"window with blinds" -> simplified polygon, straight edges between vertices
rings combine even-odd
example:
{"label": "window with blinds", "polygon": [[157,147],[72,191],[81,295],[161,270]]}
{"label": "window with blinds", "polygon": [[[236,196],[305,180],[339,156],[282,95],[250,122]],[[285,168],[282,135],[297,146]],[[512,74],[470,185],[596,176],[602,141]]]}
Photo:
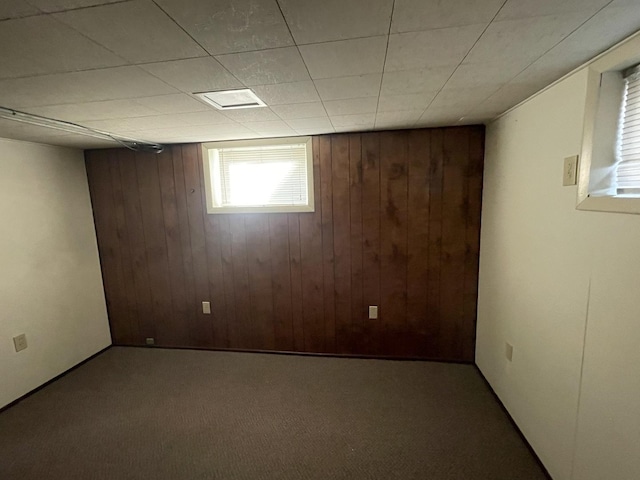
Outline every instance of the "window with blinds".
{"label": "window with blinds", "polygon": [[286,212],[296,212],[313,211],[312,165],[311,144],[310,139],[287,139],[211,144],[205,146],[208,153],[205,166],[207,189],[207,205],[209,213]]}
{"label": "window with blinds", "polygon": [[637,66],[624,72],[625,87],[618,132],[617,156],[616,169],[617,195],[624,196],[640,196],[640,68]]}

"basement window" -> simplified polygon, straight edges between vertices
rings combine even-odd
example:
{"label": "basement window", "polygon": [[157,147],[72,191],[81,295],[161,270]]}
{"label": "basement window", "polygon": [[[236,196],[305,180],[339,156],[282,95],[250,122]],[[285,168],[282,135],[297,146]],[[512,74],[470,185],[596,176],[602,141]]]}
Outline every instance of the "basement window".
{"label": "basement window", "polygon": [[209,143],[203,145],[204,151],[203,160],[204,164],[207,210],[208,214],[310,212],[314,211],[312,145],[310,136],[293,138]]}
{"label": "basement window", "polygon": [[582,151],[579,169],[578,194],[577,209],[640,214],[640,53],[640,36],[627,42],[598,58],[587,69],[587,90]]}

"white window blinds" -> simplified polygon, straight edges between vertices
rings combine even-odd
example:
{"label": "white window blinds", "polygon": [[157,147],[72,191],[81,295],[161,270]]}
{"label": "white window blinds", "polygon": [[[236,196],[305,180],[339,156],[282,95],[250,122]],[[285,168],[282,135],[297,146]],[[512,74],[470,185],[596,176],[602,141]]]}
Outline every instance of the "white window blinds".
{"label": "white window blinds", "polygon": [[618,134],[616,178],[618,195],[627,195],[640,196],[640,70],[637,66],[625,72],[625,88]]}
{"label": "white window blinds", "polygon": [[215,203],[220,207],[250,207],[295,206],[308,204],[307,157],[307,143],[224,148],[215,149],[212,175]]}

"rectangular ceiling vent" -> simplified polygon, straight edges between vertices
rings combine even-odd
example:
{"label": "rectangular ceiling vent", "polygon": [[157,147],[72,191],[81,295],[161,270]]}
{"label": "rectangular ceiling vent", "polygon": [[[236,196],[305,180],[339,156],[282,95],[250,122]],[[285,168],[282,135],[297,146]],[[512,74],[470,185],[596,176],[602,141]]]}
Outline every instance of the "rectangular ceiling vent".
{"label": "rectangular ceiling vent", "polygon": [[238,109],[264,107],[267,105],[259,99],[251,89],[239,89],[233,90],[197,93],[195,95],[199,97],[219,110]]}

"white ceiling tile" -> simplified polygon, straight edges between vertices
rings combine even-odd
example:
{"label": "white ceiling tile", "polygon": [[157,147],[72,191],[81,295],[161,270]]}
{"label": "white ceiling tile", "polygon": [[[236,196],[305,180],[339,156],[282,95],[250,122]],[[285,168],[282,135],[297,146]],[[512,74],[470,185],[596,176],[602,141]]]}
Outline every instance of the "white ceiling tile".
{"label": "white ceiling tile", "polygon": [[71,28],[46,15],[23,18],[3,21],[0,30],[0,58],[2,58],[2,67],[0,71],[0,78],[7,78],[61,72],[66,72],[105,67],[123,65],[126,61],[104,48],[96,44]]}
{"label": "white ceiling tile", "polygon": [[486,0],[480,1],[458,0],[396,0],[391,31],[395,33],[426,30],[469,25],[482,23],[487,24],[491,21],[500,8],[504,4],[504,0]]}
{"label": "white ceiling tile", "polygon": [[460,107],[456,108],[429,108],[420,118],[415,125],[417,127],[432,127],[449,126],[454,125],[459,122],[462,117],[467,113],[467,109]]}
{"label": "white ceiling tile", "polygon": [[473,107],[479,104],[498,90],[501,86],[483,86],[472,88],[445,88],[441,90],[429,106],[430,109],[450,108],[457,109],[459,108],[469,110]]}
{"label": "white ceiling tile", "polygon": [[37,141],[40,137],[43,141],[48,138],[63,135],[67,135],[68,133],[61,130],[37,126],[0,118],[0,138],[9,138],[30,141]]}
{"label": "white ceiling tile", "polygon": [[0,20],[12,18],[17,18],[25,16],[34,15],[41,12],[37,9],[23,0],[4,0],[0,2]]}
{"label": "white ceiling tile", "polygon": [[258,108],[238,109],[226,110],[222,113],[227,117],[233,121],[240,122],[240,123],[247,122],[281,120],[269,107],[260,107]]}
{"label": "white ceiling tile", "polygon": [[378,96],[372,97],[349,99],[325,101],[324,105],[328,114],[333,117],[334,116],[375,113],[377,108]]}
{"label": "white ceiling tile", "polygon": [[74,122],[86,120],[102,120],[118,118],[146,116],[157,114],[158,112],[150,108],[144,106],[132,99],[125,100],[114,100],[49,106],[39,107],[28,107],[25,111],[35,114],[51,118]]}
{"label": "white ceiling tile", "polygon": [[266,122],[247,122],[242,125],[252,130],[261,135],[268,136],[292,136],[297,133],[283,121],[268,121]]}
{"label": "white ceiling tile", "polygon": [[326,101],[353,98],[369,97],[378,95],[380,90],[381,74],[369,74],[363,75],[333,78],[319,79],[315,80],[314,82],[322,100]]}
{"label": "white ceiling tile", "polygon": [[184,93],[180,93],[178,94],[173,94],[156,96],[144,97],[139,98],[136,100],[139,104],[154,110],[157,113],[183,113],[210,110],[212,107]]}
{"label": "white ceiling tile", "polygon": [[508,0],[504,6],[496,17],[496,21],[550,15],[578,12],[584,13],[590,16],[609,3],[612,0],[538,0],[534,1],[526,0]]}
{"label": "white ceiling tile", "polygon": [[72,148],[88,149],[109,148],[122,148],[122,145],[113,140],[103,139],[80,135],[66,135],[62,136],[59,136],[47,143],[53,145]]}
{"label": "white ceiling tile", "polygon": [[365,38],[306,45],[299,47],[305,62],[313,79],[359,75],[373,73],[382,73],[387,43],[387,36],[379,36]]}
{"label": "white ceiling tile", "polygon": [[285,16],[288,25],[297,45],[380,35],[388,34],[392,10],[393,0],[352,0],[348,2],[341,0],[280,0],[279,3]]}
{"label": "white ceiling tile", "polygon": [[159,8],[150,0],[137,0],[127,2],[69,11],[55,14],[55,18],[61,21],[115,53],[133,63],[153,62],[191,57],[204,56],[208,54]]}
{"label": "white ceiling tile", "polygon": [[297,49],[293,47],[273,49],[216,56],[217,60],[234,75],[247,86],[271,84],[309,80],[309,75]]}
{"label": "white ceiling tile", "polygon": [[154,129],[180,127],[186,126],[185,123],[174,115],[155,115],[143,117],[85,121],[83,125],[112,133],[120,133],[126,131],[136,131]]}
{"label": "white ceiling tile", "polygon": [[112,68],[25,78],[0,80],[0,105],[13,108],[31,106],[39,106],[121,99],[176,93],[176,90],[135,66],[125,66]]}
{"label": "white ceiling tile", "polygon": [[212,55],[267,49],[293,45],[293,41],[275,0],[192,0],[188,2],[181,0],[157,0],[155,1]]}
{"label": "white ceiling tile", "polygon": [[473,108],[471,112],[476,115],[482,114],[494,116],[505,111],[524,100],[535,93],[542,87],[538,84],[529,82],[523,83],[514,82],[506,85],[486,99],[480,104]]}
{"label": "white ceiling tile", "polygon": [[373,129],[375,122],[375,113],[369,113],[365,114],[360,114],[331,116],[331,121],[335,128],[345,127],[359,127],[367,129]]}
{"label": "white ceiling tile", "polygon": [[290,120],[304,118],[311,118],[325,116],[326,114],[326,110],[321,102],[311,102],[309,103],[304,103],[272,106],[272,109],[279,117],[285,120]]}
{"label": "white ceiling tile", "polygon": [[269,85],[258,85],[251,88],[257,96],[268,105],[277,105],[315,102],[321,100],[312,81],[308,81],[285,83]]}
{"label": "white ceiling tile", "polygon": [[390,36],[385,68],[385,72],[390,71],[422,69],[459,64],[485,29],[485,24],[476,24],[467,26],[447,28],[435,30],[395,34]]}
{"label": "white ceiling tile", "polygon": [[468,114],[462,117],[455,125],[473,125],[488,124],[492,119],[496,118],[498,114],[490,112],[485,113],[480,112],[476,113]]}
{"label": "white ceiling tile", "polygon": [[43,11],[48,13],[80,8],[112,3],[116,3],[123,0],[28,0],[28,3]]}
{"label": "white ceiling tile", "polygon": [[190,125],[204,125],[227,124],[231,123],[228,117],[210,107],[209,110],[205,111],[186,113],[174,114],[175,117],[185,124]]}
{"label": "white ceiling tile", "polygon": [[465,59],[465,63],[473,63],[494,62],[498,59],[506,64],[513,62],[530,62],[535,60],[567,36],[589,17],[584,14],[550,16],[493,22],[473,48]]}
{"label": "white ceiling tile", "polygon": [[379,100],[378,113],[416,110],[420,110],[424,111],[436,95],[437,91],[427,93],[395,95],[381,96]]}
{"label": "white ceiling tile", "polygon": [[579,28],[535,62],[523,72],[522,76],[528,75],[548,84],[574,69],[583,64],[640,29],[640,2],[633,0],[635,3],[631,6],[614,6],[622,3],[614,2],[594,16]]}
{"label": "white ceiling tile", "polygon": [[472,88],[477,86],[490,85],[501,85],[506,83],[522,71],[527,65],[527,63],[513,62],[493,62],[474,64],[460,64],[445,85],[449,88]]}
{"label": "white ceiling tile", "polygon": [[386,128],[411,128],[424,112],[423,108],[418,110],[393,111],[389,112],[379,112],[376,114],[375,125],[375,129]]}
{"label": "white ceiling tile", "polygon": [[216,60],[211,57],[197,58],[139,65],[140,67],[166,83],[184,92],[191,93],[220,90],[232,88],[240,88],[244,85],[239,81]]}
{"label": "white ceiling tile", "polygon": [[320,135],[332,133],[336,133],[336,129],[332,126],[324,128],[301,128],[295,130],[298,135]]}
{"label": "white ceiling tile", "polygon": [[443,67],[436,67],[428,69],[419,69],[385,72],[383,76],[382,83],[381,95],[419,94],[438,91],[446,82],[454,71],[457,66],[451,65]]}
{"label": "white ceiling tile", "polygon": [[333,130],[333,126],[327,116],[322,117],[301,119],[297,119],[287,120],[286,123],[292,128],[297,131],[304,130],[308,131],[316,129],[317,130],[325,130],[329,131]]}

